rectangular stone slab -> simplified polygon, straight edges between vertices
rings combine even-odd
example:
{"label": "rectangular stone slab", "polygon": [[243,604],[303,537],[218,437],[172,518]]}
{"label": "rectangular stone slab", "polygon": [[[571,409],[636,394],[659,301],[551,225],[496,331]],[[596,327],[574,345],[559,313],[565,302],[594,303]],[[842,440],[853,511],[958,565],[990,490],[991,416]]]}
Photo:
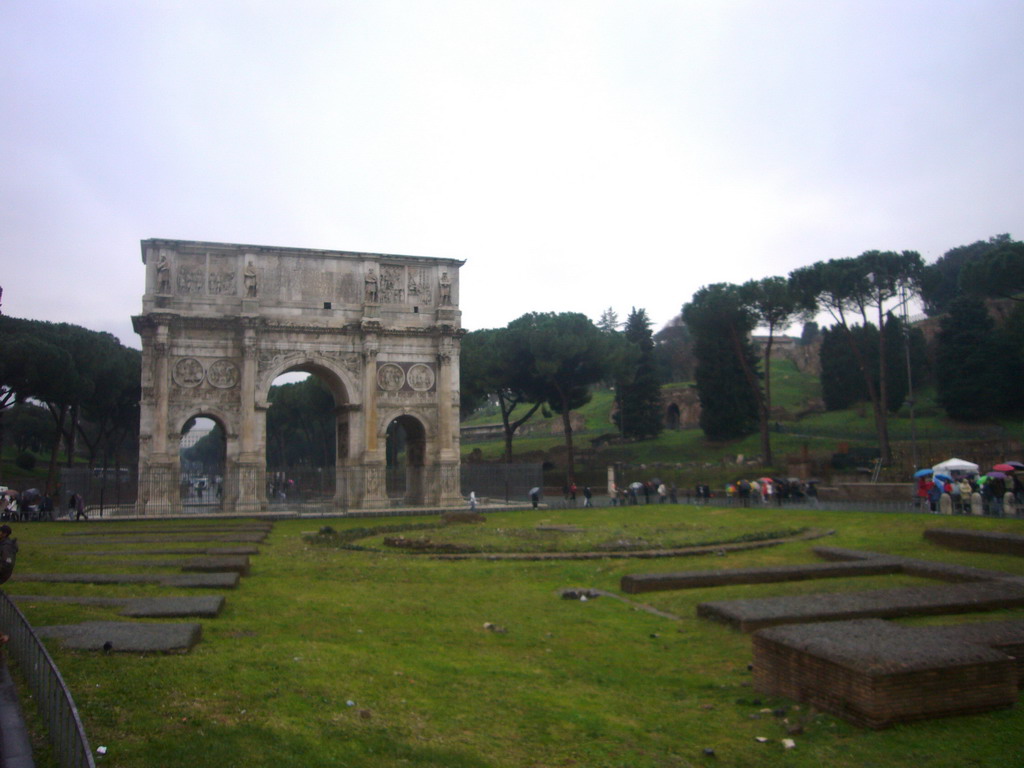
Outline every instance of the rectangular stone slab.
{"label": "rectangular stone slab", "polygon": [[196,617],[214,618],[219,615],[225,602],[224,596],[197,596],[175,597],[131,598],[37,595],[9,595],[14,601],[27,603],[34,602],[56,602],[115,607],[120,607],[119,615],[136,618],[173,618]]}
{"label": "rectangular stone slab", "polygon": [[632,574],[622,577],[620,585],[623,592],[634,594],[651,591],[685,589],[740,584],[754,584],[858,576],[894,574],[901,571],[901,564],[890,558],[877,558],[869,560],[737,569],[730,569],[651,574]]}
{"label": "rectangular stone slab", "polygon": [[1006,554],[1018,556],[1024,556],[1024,535],[997,532],[934,528],[925,530],[923,535],[926,540],[949,548],[998,554]]}
{"label": "rectangular stone slab", "polygon": [[258,555],[260,550],[257,546],[244,545],[231,547],[198,547],[158,549],[113,549],[105,551],[83,551],[70,553],[75,557],[87,556],[144,556],[167,555],[207,555],[211,556],[230,555]]}
{"label": "rectangular stone slab", "polygon": [[910,629],[880,620],[866,620],[781,626],[760,630],[753,635],[755,689],[762,694],[787,697],[813,706],[866,728],[885,728],[897,723],[943,716],[977,713],[1012,706],[1017,698],[1015,661],[1005,654],[980,644],[929,633],[927,628]]}
{"label": "rectangular stone slab", "polygon": [[831,547],[816,547],[812,550],[819,556],[829,561],[872,561],[880,559],[889,559],[901,563],[903,572],[910,575],[953,582],[981,581],[1013,577],[1005,572],[975,568],[967,566],[894,556],[871,552]]}
{"label": "rectangular stone slab", "polygon": [[107,561],[107,565],[114,565],[151,568],[175,568],[185,572],[215,573],[220,572],[233,572],[243,576],[248,575],[250,568],[248,556],[206,556],[180,560],[137,560]]}
{"label": "rectangular stone slab", "polygon": [[122,652],[144,653],[149,652],[186,653],[200,641],[202,631],[199,623],[112,622],[85,622],[78,624],[37,627],[36,632],[42,637],[58,638],[64,646],[72,649],[115,653]]}
{"label": "rectangular stone slab", "polygon": [[221,556],[209,556],[192,558],[182,563],[182,570],[186,572],[203,572],[207,573],[224,572],[233,572],[243,576],[248,575],[250,571],[250,562],[248,556],[240,555],[229,556],[223,555]]}
{"label": "rectangular stone slab", "polygon": [[744,632],[777,625],[870,618],[894,618],[904,616],[968,613],[1024,606],[1024,585],[1003,581],[995,581],[838,593],[826,593],[700,603],[696,615],[728,624]]}
{"label": "rectangular stone slab", "polygon": [[269,524],[254,524],[252,525],[211,525],[207,526],[197,525],[168,526],[150,525],[131,527],[108,528],[102,525],[77,528],[61,532],[61,536],[112,536],[146,534],[168,534],[204,532],[216,533],[257,532],[269,533],[273,526]]}
{"label": "rectangular stone slab", "polygon": [[127,584],[154,583],[166,586],[193,588],[236,588],[240,577],[235,573],[158,574],[72,574],[19,574],[15,581],[24,582],[70,583],[103,584]]}
{"label": "rectangular stone slab", "polygon": [[906,627],[909,633],[918,633],[930,640],[938,639],[951,642],[966,642],[978,644],[1003,652],[1015,659],[1017,670],[1017,680],[1018,688],[1024,688],[1024,620],[1007,620],[992,622],[971,622],[953,625],[922,626]]}
{"label": "rectangular stone slab", "polygon": [[260,532],[214,533],[186,532],[179,535],[169,534],[135,534],[119,536],[97,536],[87,540],[90,546],[97,544],[150,543],[156,544],[217,542],[232,543],[247,543],[258,544],[265,540],[267,534]]}

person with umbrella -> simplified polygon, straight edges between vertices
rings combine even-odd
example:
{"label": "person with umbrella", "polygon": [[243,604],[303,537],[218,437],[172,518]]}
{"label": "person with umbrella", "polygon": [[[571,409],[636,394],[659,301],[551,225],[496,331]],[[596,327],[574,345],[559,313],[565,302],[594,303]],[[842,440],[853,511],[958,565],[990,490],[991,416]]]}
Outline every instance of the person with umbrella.
{"label": "person with umbrella", "polygon": [[533,509],[537,509],[539,504],[540,496],[540,487],[532,487],[529,492],[529,497],[531,501]]}
{"label": "person with umbrella", "polygon": [[1003,511],[1003,502],[1006,489],[1006,473],[996,470],[988,472],[988,480],[986,483],[986,489],[989,493],[990,509],[991,513],[997,515],[1002,515]]}
{"label": "person with umbrella", "polygon": [[638,481],[635,481],[628,486],[629,493],[629,501],[630,505],[638,505],[638,492],[644,485]]}
{"label": "person with umbrella", "polygon": [[928,485],[927,496],[930,510],[933,514],[938,511],[938,506],[943,493],[943,485],[945,481],[944,477],[940,475],[935,475]]}
{"label": "person with umbrella", "polygon": [[928,498],[928,493],[931,482],[931,477],[933,473],[933,469],[928,468],[921,469],[914,473],[914,477],[917,482],[916,493],[918,508],[922,507]]}
{"label": "person with umbrella", "polygon": [[1006,492],[1012,495],[1014,504],[1018,505],[1024,503],[1024,487],[1018,474],[1018,470],[1024,468],[1024,464],[1014,461],[1008,461],[993,466],[993,471],[1001,473],[1005,475]]}

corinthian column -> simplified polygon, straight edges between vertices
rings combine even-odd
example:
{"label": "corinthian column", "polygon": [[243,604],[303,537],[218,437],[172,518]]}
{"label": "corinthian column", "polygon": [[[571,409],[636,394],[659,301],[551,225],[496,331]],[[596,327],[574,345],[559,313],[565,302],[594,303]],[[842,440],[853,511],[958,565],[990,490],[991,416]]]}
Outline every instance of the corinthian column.
{"label": "corinthian column", "polygon": [[265,448],[260,438],[262,432],[257,426],[256,379],[257,375],[256,344],[256,330],[251,327],[244,327],[242,334],[242,362],[240,379],[239,416],[239,449],[234,468],[238,478],[238,493],[234,509],[242,511],[257,511],[266,507],[265,490]]}

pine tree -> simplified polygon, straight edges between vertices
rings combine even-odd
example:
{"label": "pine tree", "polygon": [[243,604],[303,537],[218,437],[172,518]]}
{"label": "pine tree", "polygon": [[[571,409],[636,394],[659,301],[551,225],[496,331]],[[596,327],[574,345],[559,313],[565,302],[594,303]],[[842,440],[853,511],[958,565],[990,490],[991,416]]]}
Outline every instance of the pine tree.
{"label": "pine tree", "polygon": [[644,310],[633,308],[625,324],[624,336],[627,342],[633,344],[639,350],[631,378],[618,383],[619,423],[623,436],[643,439],[655,437],[662,431],[662,407],[660,383],[658,379],[654,351],[654,345],[651,323]]}

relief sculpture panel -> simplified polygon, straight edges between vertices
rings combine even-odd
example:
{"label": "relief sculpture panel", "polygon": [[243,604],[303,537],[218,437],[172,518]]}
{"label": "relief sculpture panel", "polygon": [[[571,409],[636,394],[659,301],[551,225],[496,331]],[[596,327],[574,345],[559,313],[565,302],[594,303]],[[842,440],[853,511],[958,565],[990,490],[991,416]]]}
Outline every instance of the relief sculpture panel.
{"label": "relief sculpture panel", "polygon": [[181,294],[195,295],[205,293],[206,271],[205,256],[182,256],[179,260],[179,265],[177,271],[177,292]]}
{"label": "relief sculpture panel", "polygon": [[220,359],[211,364],[207,373],[207,379],[212,386],[223,389],[232,388],[238,384],[240,377],[238,368],[232,361],[225,359]]}
{"label": "relief sculpture panel", "polygon": [[379,303],[386,304],[404,303],[405,299],[404,274],[404,267],[395,265],[381,265],[379,283]]}
{"label": "relief sculpture panel", "polygon": [[435,391],[436,373],[432,366],[424,363],[397,363],[387,362],[378,365],[377,374],[378,389],[384,393],[394,395],[401,393],[405,397],[414,397],[423,394],[426,400],[431,399],[429,393]]}
{"label": "relief sculpture panel", "polygon": [[180,358],[175,364],[172,371],[172,377],[175,383],[181,387],[190,388],[197,387],[203,382],[205,375],[205,371],[200,361],[192,357]]}
{"label": "relief sculpture panel", "polygon": [[234,260],[230,259],[211,257],[207,282],[208,293],[212,295],[233,295],[236,291],[236,272]]}
{"label": "relief sculpture panel", "polygon": [[417,304],[423,306],[427,306],[431,305],[433,292],[431,282],[431,272],[422,268],[409,268],[408,273],[408,297],[409,303]]}

